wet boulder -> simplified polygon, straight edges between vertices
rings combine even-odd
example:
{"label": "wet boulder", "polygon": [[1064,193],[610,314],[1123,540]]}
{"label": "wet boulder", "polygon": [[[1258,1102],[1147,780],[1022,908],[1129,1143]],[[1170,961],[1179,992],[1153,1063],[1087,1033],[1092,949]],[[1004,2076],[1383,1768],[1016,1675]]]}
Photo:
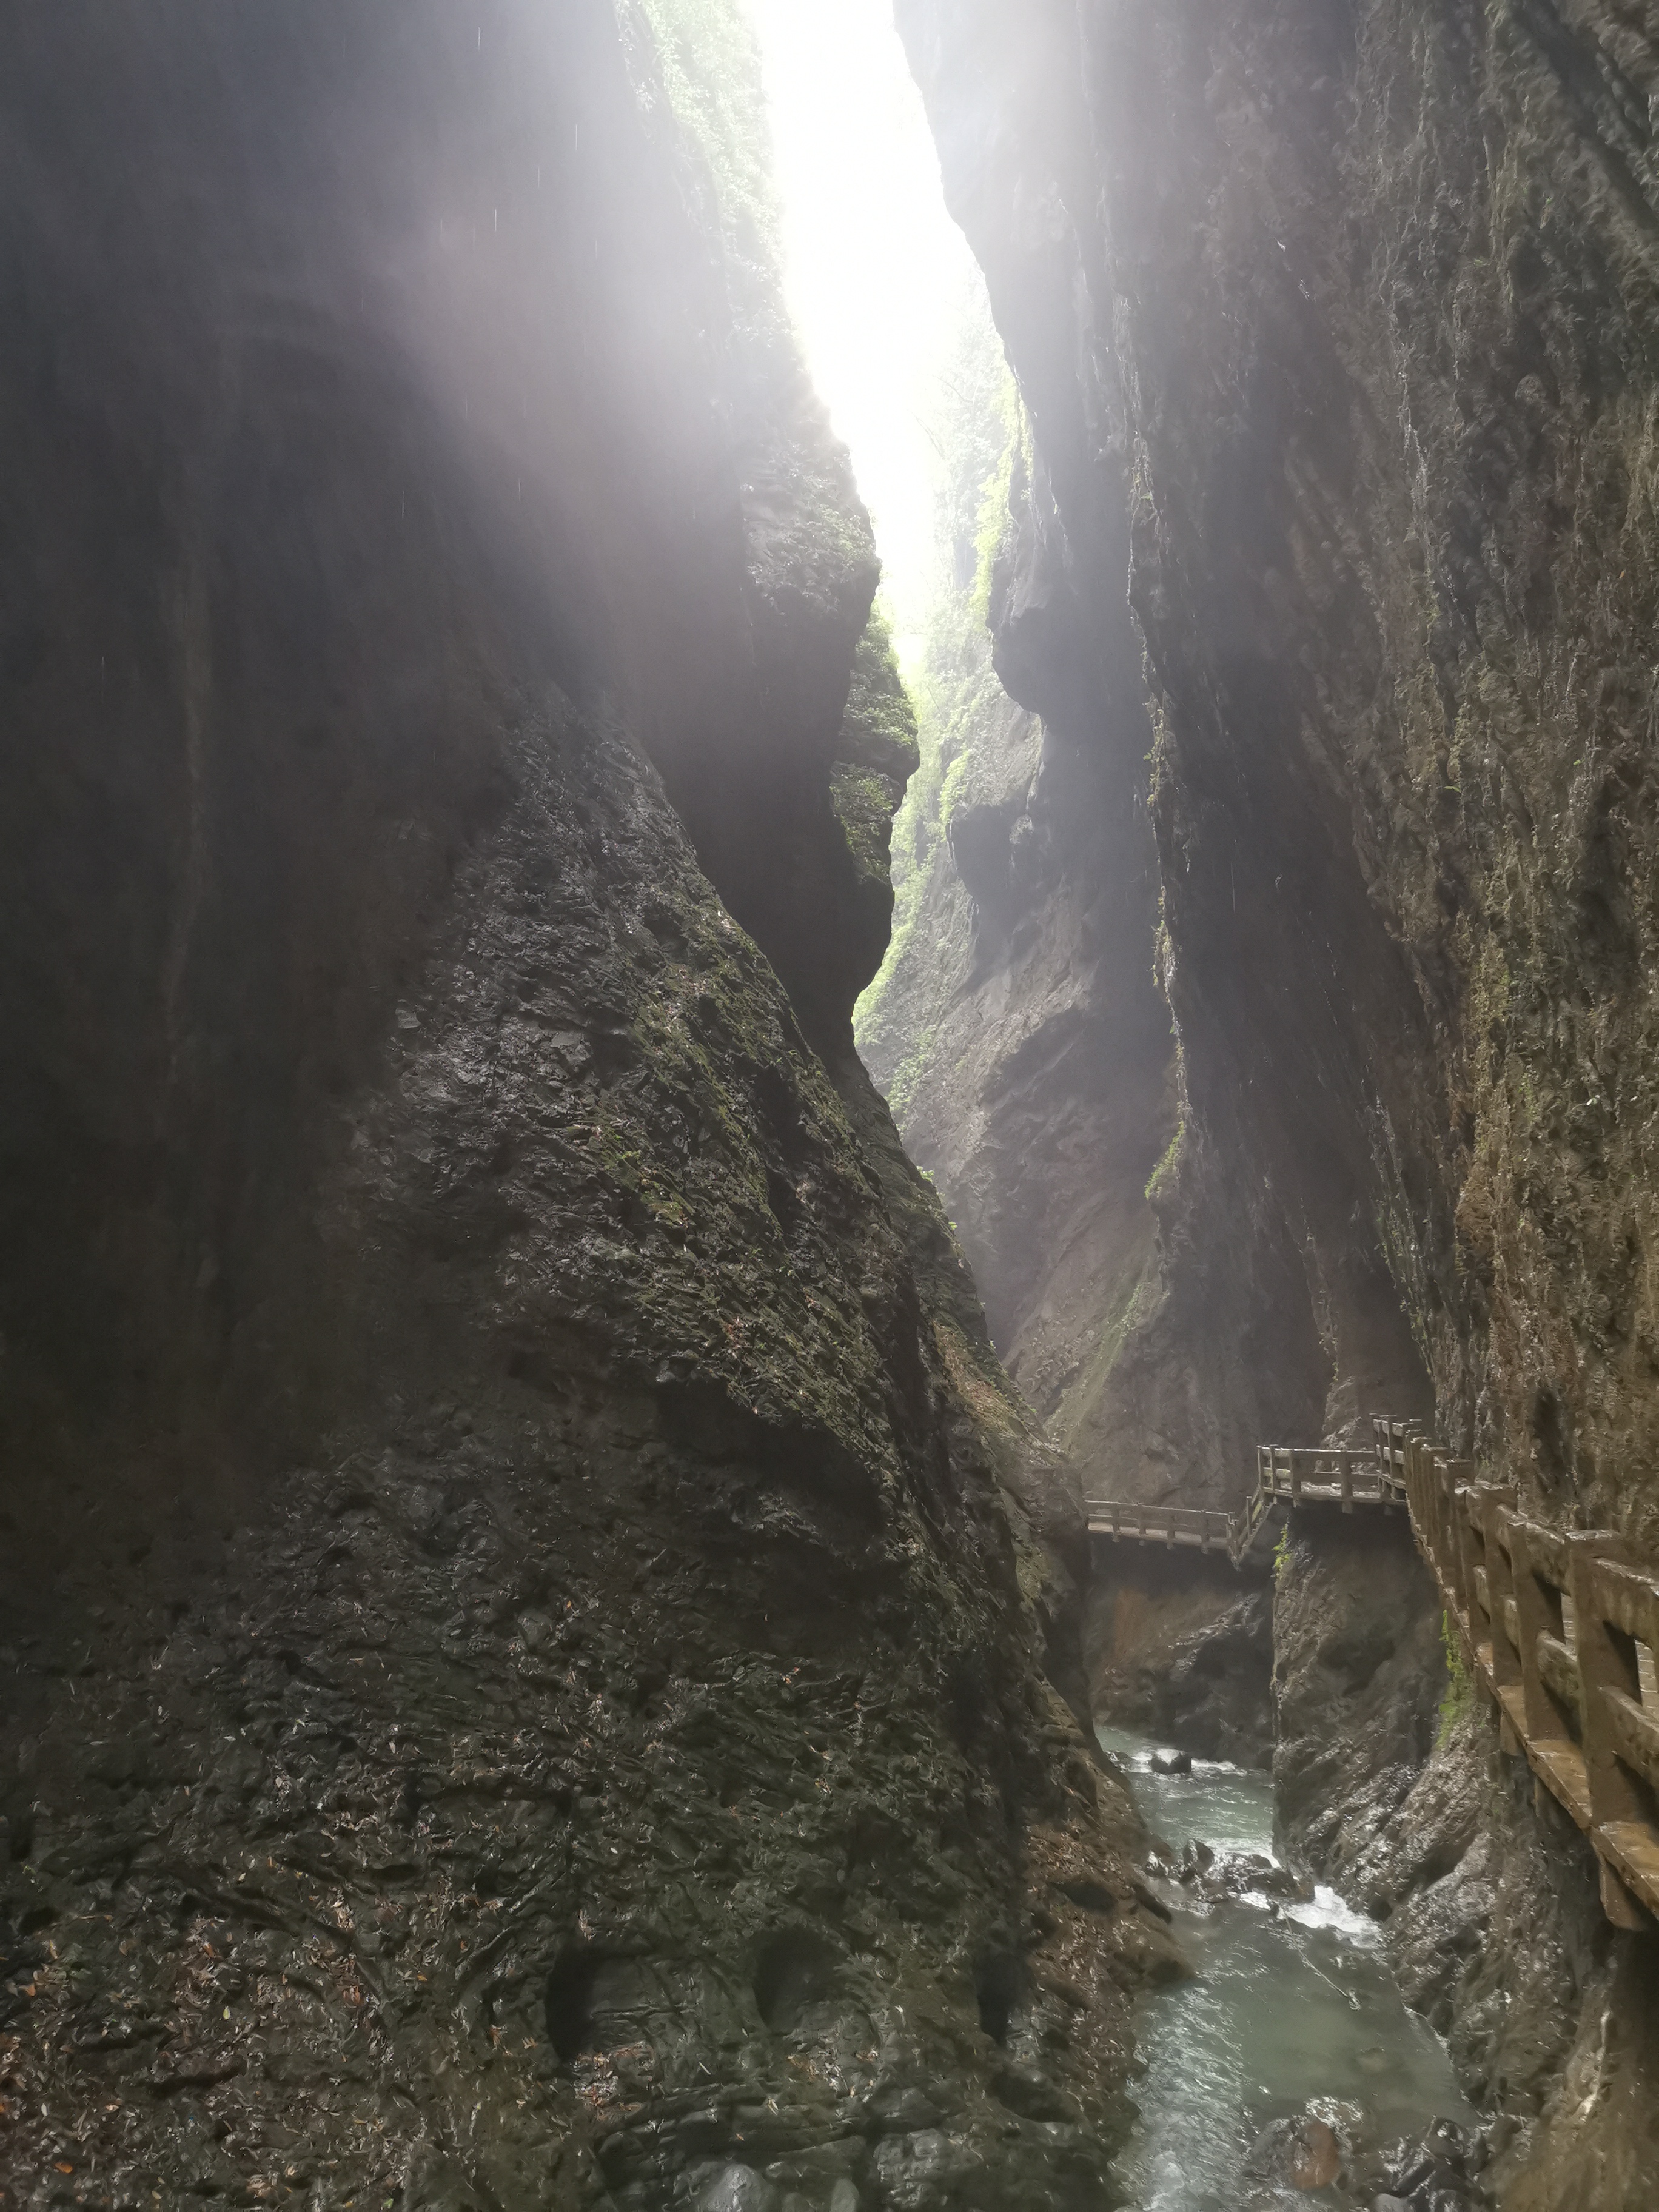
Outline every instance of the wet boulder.
{"label": "wet boulder", "polygon": [[1207,1844],[1198,1838],[1189,1838],[1183,1850],[1178,1869],[1178,1878],[1185,1885],[1191,1885],[1208,1874],[1215,1864],[1216,1854]]}
{"label": "wet boulder", "polygon": [[713,2178],[698,2199],[698,2212],[779,2212],[779,2191],[767,2178],[745,2164],[728,2164]]}
{"label": "wet boulder", "polygon": [[1461,2208],[1471,2199],[1468,2174],[1470,2145],[1464,2131],[1449,2120],[1438,2120],[1421,2137],[1401,2139],[1383,2154],[1383,2174],[1387,2192],[1413,2205],[1417,2212],[1443,2212],[1439,2199],[1448,2198],[1454,2208]]}
{"label": "wet boulder", "polygon": [[1443,2118],[1436,2121],[1422,2136],[1399,2139],[1384,2148],[1367,2172],[1375,2191],[1368,2200],[1371,2212],[1477,2212],[1490,2201],[1473,2176],[1485,2161],[1487,2148],[1485,2136]]}
{"label": "wet boulder", "polygon": [[1236,1853],[1221,1856],[1209,1875],[1209,1884],[1218,1894],[1234,1898],[1248,1894],[1293,1902],[1309,1902],[1314,1895],[1313,1881],[1280,1865],[1260,1853]]}
{"label": "wet boulder", "polygon": [[1271,2122],[1259,2133],[1246,2158],[1246,2171],[1254,2178],[1300,2191],[1324,2189],[1338,2180],[1344,2168],[1344,2146],[1335,2129],[1326,2120],[1306,2112]]}

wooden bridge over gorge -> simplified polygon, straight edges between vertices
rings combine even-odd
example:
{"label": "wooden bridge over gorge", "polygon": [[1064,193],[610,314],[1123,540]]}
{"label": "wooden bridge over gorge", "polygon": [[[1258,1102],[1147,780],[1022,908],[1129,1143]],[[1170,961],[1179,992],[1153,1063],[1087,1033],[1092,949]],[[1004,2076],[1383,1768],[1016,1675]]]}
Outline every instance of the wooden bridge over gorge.
{"label": "wooden bridge over gorge", "polygon": [[1258,1446],[1256,1487],[1238,1515],[1194,1508],[1103,1500],[1087,1503],[1089,1532],[1120,1540],[1224,1553],[1237,1568],[1255,1559],[1265,1564],[1269,1547],[1260,1540],[1281,1526],[1280,1512],[1310,1504],[1332,1504],[1350,1514],[1360,1506],[1403,1509],[1407,1501],[1402,1472],[1386,1456],[1380,1443],[1376,1450]]}
{"label": "wooden bridge over gorge", "polygon": [[1502,1749],[1528,1760],[1536,1790],[1551,1793],[1595,1850],[1604,1911],[1618,1927],[1653,1932],[1659,1912],[1659,1577],[1613,1532],[1555,1529],[1522,1514],[1513,1486],[1477,1480],[1473,1462],[1455,1459],[1413,1426],[1378,1419],[1372,1452],[1259,1447],[1256,1489],[1239,1515],[1095,1500],[1088,1507],[1090,1531],[1117,1539],[1223,1552],[1240,1568],[1259,1555],[1259,1539],[1287,1512],[1310,1504],[1406,1510],[1478,1691],[1497,1712]]}

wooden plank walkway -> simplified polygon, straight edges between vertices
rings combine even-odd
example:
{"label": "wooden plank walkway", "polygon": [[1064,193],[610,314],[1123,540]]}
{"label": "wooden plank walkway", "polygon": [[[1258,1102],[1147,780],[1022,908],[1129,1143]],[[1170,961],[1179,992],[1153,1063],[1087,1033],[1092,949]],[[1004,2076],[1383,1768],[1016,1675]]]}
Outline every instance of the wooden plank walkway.
{"label": "wooden plank walkway", "polygon": [[1538,1788],[1553,1795],[1590,1841],[1599,1861],[1603,1910],[1618,1927],[1652,1933],[1659,1923],[1659,1576],[1613,1532],[1557,1530],[1521,1515],[1513,1486],[1477,1480],[1472,1463],[1454,1459],[1413,1425],[1377,1419],[1373,1451],[1259,1446],[1255,1487],[1239,1514],[1109,1499],[1088,1502],[1090,1532],[1114,1539],[1227,1555],[1236,1568],[1266,1561],[1259,1540],[1288,1513],[1309,1505],[1389,1510],[1404,1507],[1479,1691],[1497,1712],[1504,1751],[1528,1759]]}
{"label": "wooden plank walkway", "polygon": [[1236,1516],[1200,1509],[1104,1501],[1088,1504],[1090,1533],[1124,1540],[1230,1554],[1231,1533],[1236,1526]]}
{"label": "wooden plank walkway", "polygon": [[1540,1787],[1556,1797],[1597,1852],[1603,1909],[1616,1926],[1652,1933],[1659,1913],[1659,1577],[1613,1532],[1557,1530],[1522,1516],[1511,1486],[1476,1480],[1473,1463],[1450,1458],[1433,1442],[1379,1422],[1379,1447],[1399,1453],[1415,1537],[1437,1583],[1474,1681],[1498,1712],[1502,1748],[1528,1759]]}
{"label": "wooden plank walkway", "polygon": [[1374,1452],[1338,1449],[1261,1446],[1257,1449],[1257,1486],[1237,1516],[1200,1509],[1109,1499],[1087,1501],[1089,1532],[1115,1539],[1226,1553],[1237,1567],[1252,1558],[1261,1535],[1280,1526],[1277,1509],[1293,1510],[1306,1504],[1334,1504],[1348,1513],[1361,1506],[1390,1509],[1405,1505],[1403,1478]]}

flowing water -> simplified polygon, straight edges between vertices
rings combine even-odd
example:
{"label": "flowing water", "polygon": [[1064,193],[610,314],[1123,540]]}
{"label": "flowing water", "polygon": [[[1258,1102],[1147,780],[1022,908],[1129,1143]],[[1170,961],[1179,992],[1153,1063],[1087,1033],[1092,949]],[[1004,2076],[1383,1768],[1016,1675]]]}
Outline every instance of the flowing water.
{"label": "flowing water", "polygon": [[[1132,2091],[1141,2116],[1116,2171],[1127,2203],[1141,2212],[1238,2212],[1258,2199],[1245,2166],[1251,2144],[1268,2122],[1321,2105],[1339,2109],[1374,2142],[1419,2133],[1438,2115],[1468,2124],[1476,2118],[1456,2087],[1444,2048],[1425,2022],[1407,2010],[1387,1971],[1376,1928],[1325,1887],[1306,1902],[1249,1896],[1207,1901],[1170,1883],[1164,1893],[1175,1907],[1176,1931],[1196,1975],[1147,1999],[1138,2021],[1145,2072]],[[1191,1775],[1162,1777],[1152,1771],[1152,1744],[1117,1730],[1101,1729],[1101,1743],[1128,1772],[1144,1820],[1178,1852],[1194,1839],[1218,1853],[1272,1856],[1272,1790],[1268,1777],[1197,1759]],[[1291,2198],[1310,2208],[1350,2201],[1324,2188]]]}

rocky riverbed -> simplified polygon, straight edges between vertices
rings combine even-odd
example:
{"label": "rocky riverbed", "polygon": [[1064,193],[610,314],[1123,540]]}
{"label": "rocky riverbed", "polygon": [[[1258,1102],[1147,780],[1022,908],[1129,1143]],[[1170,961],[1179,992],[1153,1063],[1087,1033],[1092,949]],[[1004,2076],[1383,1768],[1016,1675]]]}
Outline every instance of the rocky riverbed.
{"label": "rocky riverbed", "polygon": [[1125,1770],[1157,1841],[1158,1885],[1192,1976],[1143,2000],[1139,2018],[1142,2056],[1133,2094],[1140,2118],[1116,2174],[1129,2202],[1143,2212],[1276,2212],[1301,2203],[1364,2212],[1395,2197],[1419,2212],[1485,2212],[1488,2138],[1457,2085],[1449,2057],[1429,2025],[1407,2009],[1392,1976],[1382,1929],[1325,1887],[1274,1856],[1273,1787],[1267,1778],[1223,1762],[1164,1753],[1145,1738],[1103,1729],[1101,1739]]}

